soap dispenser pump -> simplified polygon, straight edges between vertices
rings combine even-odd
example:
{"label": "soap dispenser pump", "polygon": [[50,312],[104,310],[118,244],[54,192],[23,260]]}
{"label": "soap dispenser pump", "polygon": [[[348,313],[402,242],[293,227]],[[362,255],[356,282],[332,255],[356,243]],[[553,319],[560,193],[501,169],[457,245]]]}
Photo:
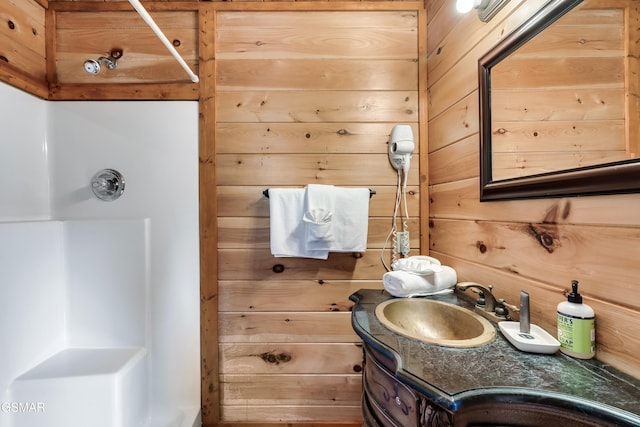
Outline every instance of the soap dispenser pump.
{"label": "soap dispenser pump", "polygon": [[595,357],[595,314],[593,309],[582,301],[582,297],[578,291],[578,281],[572,280],[572,290],[567,296],[567,301],[557,305],[557,317],[558,339],[560,343],[560,351],[570,356],[582,359],[589,359]]}

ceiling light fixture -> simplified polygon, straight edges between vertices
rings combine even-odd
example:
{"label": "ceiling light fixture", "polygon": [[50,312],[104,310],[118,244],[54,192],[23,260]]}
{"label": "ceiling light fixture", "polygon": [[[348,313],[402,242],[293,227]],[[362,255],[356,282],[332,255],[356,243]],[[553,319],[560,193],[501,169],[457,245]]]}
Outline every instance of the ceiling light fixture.
{"label": "ceiling light fixture", "polygon": [[456,10],[460,13],[467,13],[473,9],[477,9],[479,19],[483,22],[487,22],[495,16],[509,0],[456,0]]}

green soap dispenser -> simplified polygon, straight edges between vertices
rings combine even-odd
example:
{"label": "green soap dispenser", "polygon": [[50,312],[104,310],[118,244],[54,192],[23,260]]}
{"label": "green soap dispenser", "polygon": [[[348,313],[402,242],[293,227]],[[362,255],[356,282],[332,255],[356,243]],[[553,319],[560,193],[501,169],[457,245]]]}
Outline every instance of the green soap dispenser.
{"label": "green soap dispenser", "polygon": [[595,314],[593,309],[586,304],[582,304],[582,297],[578,292],[578,281],[572,280],[572,291],[568,294],[566,302],[561,302],[557,307],[557,317],[558,339],[560,343],[560,351],[570,356],[582,359],[589,359],[595,357]]}

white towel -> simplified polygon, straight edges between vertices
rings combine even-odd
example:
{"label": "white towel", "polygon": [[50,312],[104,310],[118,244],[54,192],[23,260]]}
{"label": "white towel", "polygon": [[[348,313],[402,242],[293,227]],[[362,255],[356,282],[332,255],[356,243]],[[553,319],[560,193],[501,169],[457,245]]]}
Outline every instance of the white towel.
{"label": "white towel", "polygon": [[383,283],[385,290],[395,297],[408,297],[425,296],[452,292],[457,282],[457,275],[453,268],[446,266],[442,266],[442,271],[431,274],[416,274],[401,270],[392,271],[388,272],[383,275]]}
{"label": "white towel", "polygon": [[305,205],[303,219],[306,231],[306,246],[307,250],[314,250],[330,251],[335,242],[334,230],[335,192],[335,187],[331,185],[310,184],[306,187],[305,200]]}
{"label": "white towel", "polygon": [[306,190],[294,188],[271,188],[269,192],[270,220],[270,239],[271,253],[276,257],[300,257],[320,259],[327,259],[328,255],[328,251],[315,251],[306,249],[306,232],[302,218],[304,214],[304,202]]}
{"label": "white towel", "polygon": [[335,237],[334,242],[330,250],[337,252],[366,252],[368,229],[368,224],[370,192],[368,188],[355,188],[335,187],[335,210],[333,218],[333,233]]}

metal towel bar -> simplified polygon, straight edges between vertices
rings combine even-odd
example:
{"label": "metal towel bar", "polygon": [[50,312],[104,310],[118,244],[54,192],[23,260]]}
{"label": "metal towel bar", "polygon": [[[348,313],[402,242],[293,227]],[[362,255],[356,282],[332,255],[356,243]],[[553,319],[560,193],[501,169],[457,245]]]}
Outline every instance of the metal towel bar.
{"label": "metal towel bar", "polygon": [[[267,189],[262,192],[265,197],[268,198],[269,198],[269,189]],[[370,194],[370,198],[377,193],[376,192],[375,190],[374,190],[369,189]]]}

